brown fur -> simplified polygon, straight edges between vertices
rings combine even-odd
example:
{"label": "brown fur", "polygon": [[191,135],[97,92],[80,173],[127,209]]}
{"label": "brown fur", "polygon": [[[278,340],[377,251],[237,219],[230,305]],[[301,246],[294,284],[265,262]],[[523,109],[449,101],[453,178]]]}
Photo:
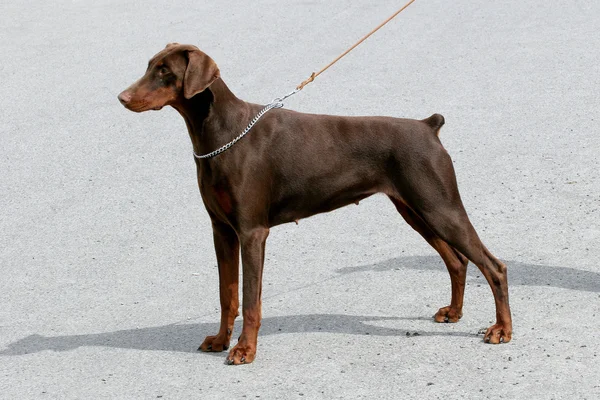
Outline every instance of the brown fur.
{"label": "brown fur", "polygon": [[[272,109],[260,120],[249,134],[227,151],[213,158],[196,161],[199,187],[204,204],[211,219],[219,272],[221,313],[221,326],[216,336],[208,336],[200,346],[202,351],[222,351],[228,349],[239,305],[238,292],[239,254],[241,249],[243,276],[243,326],[240,338],[227,357],[228,363],[239,364],[253,362],[261,318],[261,296],[265,243],[271,227],[344,206],[380,192],[387,194],[402,216],[442,257],[450,274],[452,286],[451,305],[439,309],[434,318],[437,322],[457,322],[461,317],[468,259],[475,263],[490,284],[496,302],[496,323],[486,331],[484,340],[491,343],[507,342],[511,339],[512,327],[508,298],[506,267],[485,248],[470,222],[461,201],[451,159],[437,137],[445,119],[437,113],[421,121],[386,117],[349,117],[306,114],[284,109]],[[237,136],[263,106],[244,102],[234,96],[221,78],[216,63],[194,46],[170,44],[150,60],[146,75],[119,95],[119,100],[130,110],[140,112],[169,105],[178,110],[185,120],[195,152],[201,154],[214,150]]]}

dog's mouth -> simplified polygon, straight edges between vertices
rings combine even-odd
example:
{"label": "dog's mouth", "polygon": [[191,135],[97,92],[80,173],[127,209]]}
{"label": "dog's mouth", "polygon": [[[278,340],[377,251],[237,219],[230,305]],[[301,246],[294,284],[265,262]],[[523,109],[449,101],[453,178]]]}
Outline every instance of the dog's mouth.
{"label": "dog's mouth", "polygon": [[139,113],[150,110],[161,110],[165,105],[169,105],[172,99],[166,96],[162,96],[158,93],[148,92],[144,90],[133,90],[127,89],[120,94],[118,98],[122,105],[131,111]]}
{"label": "dog's mouth", "polygon": [[157,111],[162,109],[164,105],[157,105],[153,106],[149,104],[146,102],[142,102],[138,103],[134,103],[126,104],[125,107],[131,111],[140,113],[146,111],[151,110],[155,110]]}

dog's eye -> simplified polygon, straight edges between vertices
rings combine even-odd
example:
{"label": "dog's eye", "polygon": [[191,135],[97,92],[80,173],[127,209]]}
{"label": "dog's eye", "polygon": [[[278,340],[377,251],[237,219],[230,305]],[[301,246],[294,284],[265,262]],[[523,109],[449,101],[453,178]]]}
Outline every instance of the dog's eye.
{"label": "dog's eye", "polygon": [[169,73],[169,71],[167,67],[163,66],[162,65],[159,69],[159,73],[162,75],[165,75]]}

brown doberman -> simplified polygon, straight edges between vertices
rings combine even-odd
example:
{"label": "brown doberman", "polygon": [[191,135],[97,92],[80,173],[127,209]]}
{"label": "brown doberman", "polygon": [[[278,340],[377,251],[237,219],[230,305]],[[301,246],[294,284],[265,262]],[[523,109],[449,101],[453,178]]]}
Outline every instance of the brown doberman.
{"label": "brown doberman", "polygon": [[[461,200],[451,159],[437,137],[445,119],[437,113],[423,120],[402,119],[389,117],[350,117],[306,114],[279,108],[267,112],[247,135],[228,150],[212,158],[196,159],[198,183],[203,202],[211,219],[219,274],[221,322],[217,336],[207,336],[198,350],[218,352],[228,349],[239,305],[238,292],[239,254],[241,249],[243,276],[243,328],[237,344],[229,352],[227,362],[231,364],[251,363],[255,357],[261,317],[262,278],[266,239],[271,227],[336,209],[378,193],[387,195],[405,220],[440,254],[450,273],[452,290],[451,305],[439,309],[433,318],[438,322],[456,322],[461,318],[468,259],[476,264],[488,281],[495,299],[496,323],[487,330],[483,339],[491,344],[511,341],[512,325],[509,305],[506,267],[484,246],[470,222]],[[196,155],[211,152],[238,136],[263,107],[240,100],[226,86],[214,61],[195,46],[172,43],[150,60],[145,75],[117,97],[125,107],[136,112],[158,110],[167,105],[173,107],[184,117]]]}

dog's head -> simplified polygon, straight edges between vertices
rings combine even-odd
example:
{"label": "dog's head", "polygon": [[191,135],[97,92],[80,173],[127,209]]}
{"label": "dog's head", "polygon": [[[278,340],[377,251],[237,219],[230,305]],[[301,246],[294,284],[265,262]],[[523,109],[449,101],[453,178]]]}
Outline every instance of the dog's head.
{"label": "dog's head", "polygon": [[132,111],[139,112],[150,110],[158,110],[167,105],[171,105],[182,98],[189,99],[208,88],[214,81],[220,77],[220,73],[216,64],[211,58],[194,46],[171,43],[149,61],[147,70],[143,77],[119,94],[118,99],[125,107]]}

